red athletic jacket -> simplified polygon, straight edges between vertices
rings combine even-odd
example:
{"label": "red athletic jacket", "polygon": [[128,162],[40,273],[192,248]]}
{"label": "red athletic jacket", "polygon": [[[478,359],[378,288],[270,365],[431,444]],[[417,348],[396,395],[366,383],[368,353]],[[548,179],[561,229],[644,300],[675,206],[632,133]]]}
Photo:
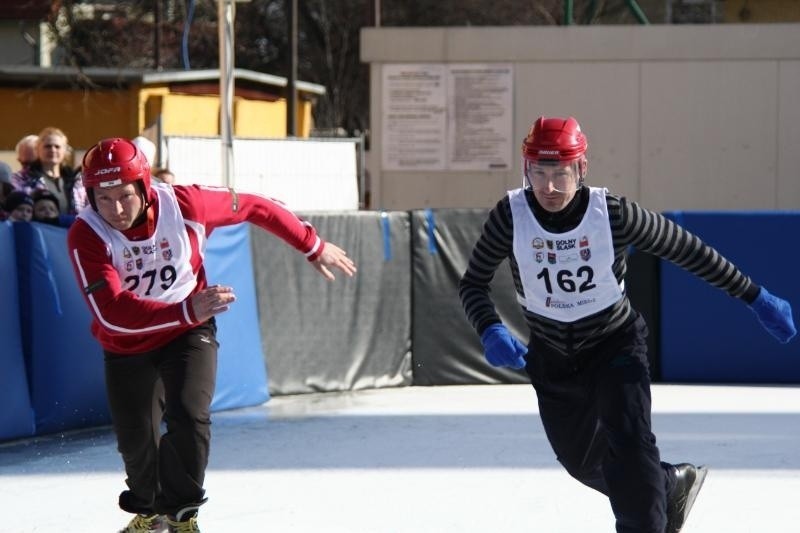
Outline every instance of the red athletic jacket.
{"label": "red athletic jacket", "polygon": [[[231,225],[247,221],[274,234],[305,255],[310,261],[316,259],[323,250],[324,244],[310,224],[303,221],[277,201],[255,194],[232,192],[229,188],[200,186],[174,186],[178,207],[184,219],[191,247],[190,264],[198,282],[192,293],[181,302],[167,303],[154,299],[142,298],[126,289],[118,271],[113,265],[108,246],[87,222],[79,218],[72,226],[68,234],[68,246],[76,277],[93,317],[91,330],[104,349],[114,353],[137,354],[161,347],[197,324],[189,301],[192,295],[207,287],[203,260],[205,240],[216,227]],[[153,236],[159,211],[158,196],[151,190],[150,201],[154,204],[148,209],[146,222],[124,232],[125,237],[134,241]]]}

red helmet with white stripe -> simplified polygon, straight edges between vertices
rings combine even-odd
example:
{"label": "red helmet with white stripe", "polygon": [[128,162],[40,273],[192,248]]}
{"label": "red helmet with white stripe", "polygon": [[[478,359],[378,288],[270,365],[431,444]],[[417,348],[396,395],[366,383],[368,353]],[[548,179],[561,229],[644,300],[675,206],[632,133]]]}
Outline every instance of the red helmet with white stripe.
{"label": "red helmet with white stripe", "polygon": [[130,140],[122,138],[110,138],[102,140],[88,150],[84,156],[82,164],[82,179],[85,187],[90,190],[96,187],[106,188],[129,183],[139,183],[146,199],[149,195],[151,184],[151,175],[150,166],[143,152]]}

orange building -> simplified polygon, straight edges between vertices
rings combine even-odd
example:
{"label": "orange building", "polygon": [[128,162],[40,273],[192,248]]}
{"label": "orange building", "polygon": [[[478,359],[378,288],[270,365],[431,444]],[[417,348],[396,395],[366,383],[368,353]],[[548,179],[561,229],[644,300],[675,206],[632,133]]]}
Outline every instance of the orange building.
{"label": "orange building", "polygon": [[[5,128],[0,129],[0,150],[13,150],[16,143],[25,134],[36,133],[46,126],[57,126],[66,133],[73,149],[84,149],[100,138],[112,136],[134,137],[145,131],[156,137],[171,135],[220,136],[219,70],[161,71],[130,69],[87,68],[80,70],[68,67],[0,66],[0,114],[4,119]],[[286,78],[235,68],[232,120],[234,136],[254,138],[285,137],[287,132]],[[317,97],[326,93],[323,86],[298,80],[297,85],[296,129],[298,137],[308,137],[313,127],[312,108]]]}

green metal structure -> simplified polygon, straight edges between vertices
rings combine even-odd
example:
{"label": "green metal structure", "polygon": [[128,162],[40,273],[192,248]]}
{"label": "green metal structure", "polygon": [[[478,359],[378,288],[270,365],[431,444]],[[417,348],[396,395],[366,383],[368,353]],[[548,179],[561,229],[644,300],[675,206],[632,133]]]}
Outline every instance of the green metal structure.
{"label": "green metal structure", "polygon": [[[640,24],[650,24],[646,16],[636,1],[637,0],[625,0],[629,10],[632,12]],[[563,24],[566,26],[573,25],[573,0],[565,0],[564,9],[564,19]],[[589,11],[591,15],[588,20],[593,20],[596,15],[597,4],[596,0],[590,0],[590,7]]]}

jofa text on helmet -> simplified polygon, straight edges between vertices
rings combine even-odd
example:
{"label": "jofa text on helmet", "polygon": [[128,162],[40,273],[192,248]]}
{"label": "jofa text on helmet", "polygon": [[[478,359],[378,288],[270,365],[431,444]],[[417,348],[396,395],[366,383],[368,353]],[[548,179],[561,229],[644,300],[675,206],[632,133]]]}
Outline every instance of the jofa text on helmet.
{"label": "jofa text on helmet", "polygon": [[94,176],[104,175],[112,173],[117,173],[121,171],[121,167],[117,166],[118,167],[111,167],[100,169],[94,172]]}

